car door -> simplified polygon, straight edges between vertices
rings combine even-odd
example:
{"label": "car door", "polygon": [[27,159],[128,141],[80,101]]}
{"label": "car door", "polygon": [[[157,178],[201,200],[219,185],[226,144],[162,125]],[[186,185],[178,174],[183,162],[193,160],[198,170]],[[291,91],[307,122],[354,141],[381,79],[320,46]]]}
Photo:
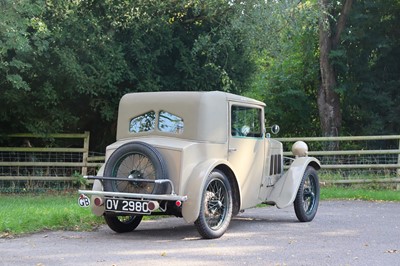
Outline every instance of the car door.
{"label": "car door", "polygon": [[230,102],[230,129],[228,151],[228,160],[233,167],[240,187],[242,198],[241,208],[245,209],[259,203],[258,197],[263,174],[263,166],[265,149],[264,142],[264,127],[263,123],[264,119],[263,109],[261,107],[234,102]]}

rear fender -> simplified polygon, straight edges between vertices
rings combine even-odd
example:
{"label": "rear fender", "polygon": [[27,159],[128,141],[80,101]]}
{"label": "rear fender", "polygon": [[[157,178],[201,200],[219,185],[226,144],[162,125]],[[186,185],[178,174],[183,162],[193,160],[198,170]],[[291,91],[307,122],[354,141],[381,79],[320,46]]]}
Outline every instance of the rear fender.
{"label": "rear fender", "polygon": [[[101,216],[103,215],[105,211],[105,207],[104,205],[100,206],[96,206],[94,203],[94,198],[98,196],[91,195],[91,210],[93,214],[97,216]],[[104,191],[103,185],[102,185],[101,181],[96,179],[93,184],[92,191]],[[97,174],[97,176],[103,176],[103,173],[105,164],[103,164],[99,170]]]}
{"label": "rear fender", "polygon": [[320,162],[316,158],[310,157],[297,157],[292,163],[290,167],[286,173],[277,181],[270,195],[267,200],[268,203],[273,203],[279,208],[284,208],[288,206],[293,203],[297,194],[303,176],[306,169],[309,165],[313,166],[316,170],[320,169]]}
{"label": "rear fender", "polygon": [[214,169],[219,165],[224,164],[229,166],[228,162],[222,160],[214,159],[210,159],[196,166],[189,178],[188,177],[186,188],[183,194],[187,196],[188,200],[182,205],[182,215],[184,219],[188,223],[192,223],[196,221],[199,215],[202,198],[202,194],[205,183],[207,178],[213,169]]}

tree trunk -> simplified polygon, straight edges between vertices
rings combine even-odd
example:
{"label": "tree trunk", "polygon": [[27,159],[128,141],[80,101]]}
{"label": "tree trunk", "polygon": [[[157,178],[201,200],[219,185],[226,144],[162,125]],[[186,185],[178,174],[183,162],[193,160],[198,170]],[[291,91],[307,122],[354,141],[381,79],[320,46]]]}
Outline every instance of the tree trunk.
{"label": "tree trunk", "polygon": [[327,26],[320,25],[320,39],[319,43],[320,51],[320,66],[321,82],[317,98],[322,132],[324,136],[337,136],[339,132],[341,124],[341,120],[340,99],[338,94],[334,90],[337,84],[335,71],[329,59],[329,55],[332,49],[332,44],[329,31],[322,28]]}
{"label": "tree trunk", "polygon": [[[337,83],[336,74],[333,66],[329,59],[330,52],[339,44],[340,36],[343,31],[351,6],[353,0],[346,0],[342,8],[339,18],[334,26],[330,25],[330,21],[329,17],[332,12],[329,7],[330,5],[330,0],[319,0],[321,14],[319,26],[320,65],[321,83],[318,93],[317,100],[321,125],[322,132],[324,136],[339,136],[342,120],[340,105],[340,96],[335,90]],[[335,35],[331,34],[331,29],[334,29]],[[335,147],[331,147],[331,149],[335,149]]]}

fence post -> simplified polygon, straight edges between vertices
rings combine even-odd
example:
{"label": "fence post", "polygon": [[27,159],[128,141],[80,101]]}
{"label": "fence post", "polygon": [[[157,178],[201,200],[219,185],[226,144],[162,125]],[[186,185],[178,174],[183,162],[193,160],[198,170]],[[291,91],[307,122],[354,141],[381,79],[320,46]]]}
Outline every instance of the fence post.
{"label": "fence post", "polygon": [[[397,165],[398,163],[397,173],[397,177],[400,177],[400,152],[398,155],[398,160]],[[397,183],[397,187],[396,185],[397,190],[400,190],[400,183]],[[400,138],[399,140],[399,151],[400,149]]]}
{"label": "fence post", "polygon": [[84,141],[84,149],[82,161],[83,164],[81,173],[83,176],[87,175],[87,168],[89,153],[89,146],[90,132],[86,131],[85,130],[84,136],[85,134]]}

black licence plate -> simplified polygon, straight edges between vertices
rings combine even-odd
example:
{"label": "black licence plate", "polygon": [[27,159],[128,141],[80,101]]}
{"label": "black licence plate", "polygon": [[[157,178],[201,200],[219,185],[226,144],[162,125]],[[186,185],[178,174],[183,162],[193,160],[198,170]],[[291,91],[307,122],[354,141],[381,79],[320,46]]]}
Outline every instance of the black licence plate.
{"label": "black licence plate", "polygon": [[105,210],[108,211],[114,211],[127,213],[144,214],[149,214],[151,213],[148,207],[148,201],[137,200],[123,199],[115,199],[111,198],[113,199],[106,199],[105,202]]}

